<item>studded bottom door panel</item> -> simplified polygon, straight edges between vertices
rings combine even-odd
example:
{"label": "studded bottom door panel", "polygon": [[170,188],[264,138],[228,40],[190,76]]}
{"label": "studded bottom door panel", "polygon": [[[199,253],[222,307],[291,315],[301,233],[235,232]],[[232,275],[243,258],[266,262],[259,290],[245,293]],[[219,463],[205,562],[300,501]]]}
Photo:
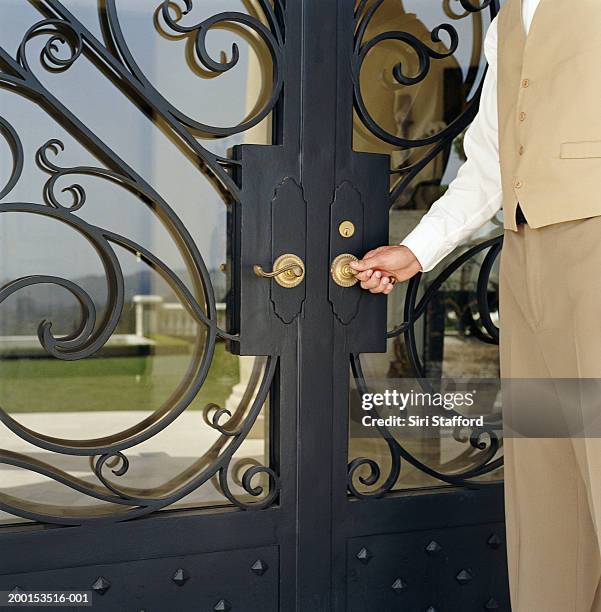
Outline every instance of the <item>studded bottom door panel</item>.
{"label": "studded bottom door panel", "polygon": [[412,612],[484,612],[489,610],[510,612],[509,596],[505,581],[498,578],[506,575],[504,524],[492,523],[473,526],[455,527],[406,533],[353,538],[347,542],[347,565],[348,571],[347,608],[349,612],[403,611]]}
{"label": "studded bottom door panel", "polygon": [[92,592],[93,604],[89,609],[99,612],[275,612],[278,608],[278,547],[266,547],[252,549],[216,552],[196,555],[135,561],[118,564],[76,567],[71,567],[58,570],[0,577],[0,590],[74,590]]}

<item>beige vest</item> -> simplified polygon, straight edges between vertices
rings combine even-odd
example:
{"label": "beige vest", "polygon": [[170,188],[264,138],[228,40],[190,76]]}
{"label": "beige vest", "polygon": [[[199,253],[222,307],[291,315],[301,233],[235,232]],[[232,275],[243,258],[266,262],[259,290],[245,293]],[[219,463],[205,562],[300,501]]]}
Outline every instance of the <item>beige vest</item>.
{"label": "beige vest", "polygon": [[601,215],[601,0],[541,0],[527,37],[524,31],[521,12],[522,0],[508,0],[499,13],[498,86],[499,140],[505,228],[516,230],[515,211],[519,202],[530,226],[534,228],[565,221]]}

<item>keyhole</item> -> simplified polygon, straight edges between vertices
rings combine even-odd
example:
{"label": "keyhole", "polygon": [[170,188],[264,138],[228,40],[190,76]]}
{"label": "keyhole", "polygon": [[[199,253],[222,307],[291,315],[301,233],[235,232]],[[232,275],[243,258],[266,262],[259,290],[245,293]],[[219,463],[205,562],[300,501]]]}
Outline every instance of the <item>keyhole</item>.
{"label": "keyhole", "polygon": [[338,229],[341,236],[345,238],[349,238],[353,236],[355,232],[355,225],[350,221],[346,220],[341,222]]}

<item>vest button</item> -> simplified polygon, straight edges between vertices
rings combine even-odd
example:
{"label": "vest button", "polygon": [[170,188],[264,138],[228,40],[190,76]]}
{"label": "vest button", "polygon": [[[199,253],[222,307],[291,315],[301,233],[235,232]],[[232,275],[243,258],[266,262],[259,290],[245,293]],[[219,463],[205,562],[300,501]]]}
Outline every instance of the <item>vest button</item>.
{"label": "vest button", "polygon": [[524,151],[525,149],[523,145],[521,146],[520,146],[518,151],[520,156],[524,154]]}
{"label": "vest button", "polygon": [[516,189],[520,189],[523,185],[523,183],[521,180],[517,179],[514,182],[514,186]]}
{"label": "vest button", "polygon": [[525,88],[529,87],[530,82],[528,78],[522,80],[522,87]]}
{"label": "vest button", "polygon": [[524,121],[526,118],[527,114],[524,112],[520,112],[519,115],[519,119],[520,121]]}

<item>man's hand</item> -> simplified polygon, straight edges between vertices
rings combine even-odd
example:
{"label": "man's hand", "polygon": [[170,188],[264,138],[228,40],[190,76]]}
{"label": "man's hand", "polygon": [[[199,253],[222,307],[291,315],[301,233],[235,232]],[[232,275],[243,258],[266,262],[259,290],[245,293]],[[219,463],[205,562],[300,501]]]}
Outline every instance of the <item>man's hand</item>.
{"label": "man's hand", "polygon": [[368,252],[364,255],[363,259],[357,262],[351,262],[350,266],[357,272],[357,277],[361,282],[361,287],[373,293],[383,293],[387,295],[392,291],[395,282],[403,282],[411,278],[422,269],[418,260],[409,248],[405,246],[383,246]]}

